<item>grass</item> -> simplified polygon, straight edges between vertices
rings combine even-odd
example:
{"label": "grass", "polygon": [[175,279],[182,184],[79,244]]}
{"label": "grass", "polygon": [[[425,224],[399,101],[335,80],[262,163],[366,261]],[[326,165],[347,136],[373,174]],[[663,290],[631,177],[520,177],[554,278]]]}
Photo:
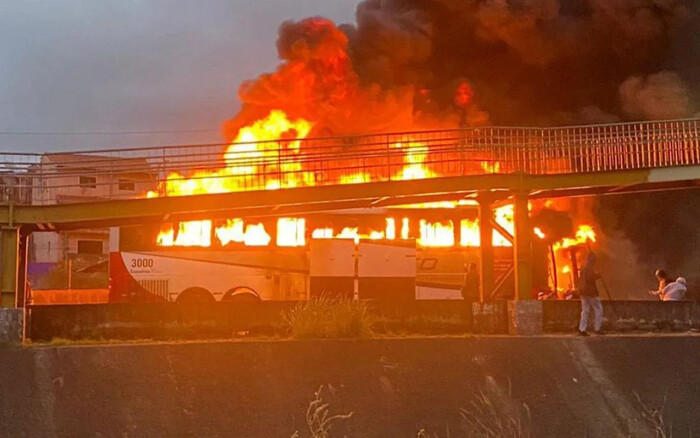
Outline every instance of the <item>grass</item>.
{"label": "grass", "polygon": [[321,297],[300,303],[285,314],[284,318],[291,336],[296,339],[327,339],[350,338],[364,338],[372,336],[372,318],[364,302],[351,300],[333,299]]}
{"label": "grass", "polygon": [[469,407],[460,409],[460,415],[468,437],[483,438],[528,438],[531,436],[529,424],[530,420],[530,414],[529,407],[524,403],[518,413],[504,414],[501,409],[497,408],[486,393],[479,391],[475,396]]}
{"label": "grass", "polygon": [[653,428],[656,438],[673,438],[673,429],[671,424],[667,424],[664,417],[664,413],[667,400],[666,394],[664,395],[662,404],[660,408],[652,407],[643,402],[639,394],[635,391],[634,395],[638,404],[638,410],[649,427]]}
{"label": "grass", "polygon": [[[353,412],[346,414],[340,414],[330,415],[329,404],[324,401],[322,395],[323,385],[314,393],[315,397],[309,404],[305,417],[309,434],[309,438],[329,438],[331,429],[334,423],[345,420],[352,418]],[[302,438],[298,431],[292,435],[292,438]]]}

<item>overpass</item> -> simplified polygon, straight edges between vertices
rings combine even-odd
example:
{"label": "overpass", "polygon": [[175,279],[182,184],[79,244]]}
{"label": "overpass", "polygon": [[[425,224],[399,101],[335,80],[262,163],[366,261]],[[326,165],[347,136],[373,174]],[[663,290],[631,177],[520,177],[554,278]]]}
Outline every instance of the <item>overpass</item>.
{"label": "overpass", "polygon": [[[516,297],[525,298],[530,292],[530,235],[528,199],[692,188],[700,185],[700,119],[549,128],[491,127],[328,138],[286,139],[248,143],[88,151],[65,158],[65,154],[0,154],[0,176],[13,179],[12,190],[26,194],[24,202],[13,200],[0,206],[3,252],[0,290],[4,307],[14,307],[22,281],[26,236],[35,230],[52,230],[224,217],[278,216],[355,208],[366,208],[474,197],[479,203],[482,241],[482,292],[493,287],[493,257],[490,242],[493,203],[508,196],[513,198],[515,214],[515,259]],[[121,175],[130,176],[135,188],[144,187],[139,194],[121,190]],[[58,203],[57,192],[70,192],[73,197]],[[100,191],[99,199],[85,198],[90,191]],[[58,155],[64,155],[62,160],[50,160]]]}

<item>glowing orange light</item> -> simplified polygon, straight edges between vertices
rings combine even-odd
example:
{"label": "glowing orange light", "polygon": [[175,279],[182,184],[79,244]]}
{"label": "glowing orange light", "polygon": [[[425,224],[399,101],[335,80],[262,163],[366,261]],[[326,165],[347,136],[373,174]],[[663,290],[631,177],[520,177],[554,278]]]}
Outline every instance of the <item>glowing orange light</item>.
{"label": "glowing orange light", "polygon": [[172,246],[195,247],[193,246],[207,247],[211,246],[211,221],[206,220],[202,221],[197,221],[179,222],[176,236],[175,231],[171,224],[164,224],[161,229],[157,237],[157,244],[161,246]]}
{"label": "glowing orange light", "polygon": [[409,219],[407,218],[403,218],[402,221],[401,235],[401,239],[406,240],[410,239],[409,238],[410,232]]}
{"label": "glowing orange light", "polygon": [[452,221],[432,222],[421,220],[420,223],[420,237],[418,240],[419,245],[426,247],[449,247],[454,246],[454,227]]}
{"label": "glowing orange light", "polygon": [[386,218],[386,226],[385,233],[386,239],[393,240],[396,238],[396,222],[394,218]]}
{"label": "glowing orange light", "polygon": [[319,228],[312,231],[312,238],[317,239],[329,239],[333,238],[334,234],[334,232],[332,228]]}
{"label": "glowing orange light", "polygon": [[460,245],[464,247],[476,247],[480,246],[480,234],[479,223],[478,219],[476,220],[462,219],[460,223]]}
{"label": "glowing orange light", "polygon": [[279,218],[277,222],[277,245],[281,247],[300,247],[305,246],[306,242],[305,231],[306,233],[306,221],[302,218]]}

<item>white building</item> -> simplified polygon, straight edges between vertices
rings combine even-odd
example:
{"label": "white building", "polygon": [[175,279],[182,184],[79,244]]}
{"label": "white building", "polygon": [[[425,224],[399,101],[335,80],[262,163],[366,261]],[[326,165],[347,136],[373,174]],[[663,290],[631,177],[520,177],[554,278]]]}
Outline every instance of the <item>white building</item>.
{"label": "white building", "polygon": [[[144,158],[120,158],[105,156],[65,153],[67,154],[45,154],[38,165],[29,170],[33,177],[31,203],[35,205],[48,205],[143,197],[150,190],[157,188],[157,173]],[[96,261],[108,255],[108,230],[104,229],[55,232],[36,232],[32,235],[29,254],[30,262],[54,264],[80,256]]]}

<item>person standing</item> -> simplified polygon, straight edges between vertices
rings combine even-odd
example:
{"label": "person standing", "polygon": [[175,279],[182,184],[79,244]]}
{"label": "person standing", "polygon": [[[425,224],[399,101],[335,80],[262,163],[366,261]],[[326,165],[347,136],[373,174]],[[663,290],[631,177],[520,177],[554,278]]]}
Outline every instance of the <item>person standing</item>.
{"label": "person standing", "polygon": [[464,300],[475,301],[480,301],[480,278],[477,271],[477,267],[475,263],[470,263],[465,266],[465,274],[463,284],[461,288],[461,294]]}
{"label": "person standing", "polygon": [[594,329],[596,334],[603,334],[602,330],[603,318],[603,307],[599,298],[599,294],[596,282],[599,276],[595,269],[596,256],[593,252],[589,252],[586,261],[580,271],[579,286],[579,290],[582,308],[579,326],[579,336],[588,336],[587,327],[591,306],[594,310]]}
{"label": "person standing", "polygon": [[658,295],[659,299],[663,300],[664,293],[664,289],[669,285],[674,282],[672,278],[662,269],[657,269],[655,272],[655,276],[658,281],[658,287],[656,291],[650,291],[649,293],[652,295]]}

